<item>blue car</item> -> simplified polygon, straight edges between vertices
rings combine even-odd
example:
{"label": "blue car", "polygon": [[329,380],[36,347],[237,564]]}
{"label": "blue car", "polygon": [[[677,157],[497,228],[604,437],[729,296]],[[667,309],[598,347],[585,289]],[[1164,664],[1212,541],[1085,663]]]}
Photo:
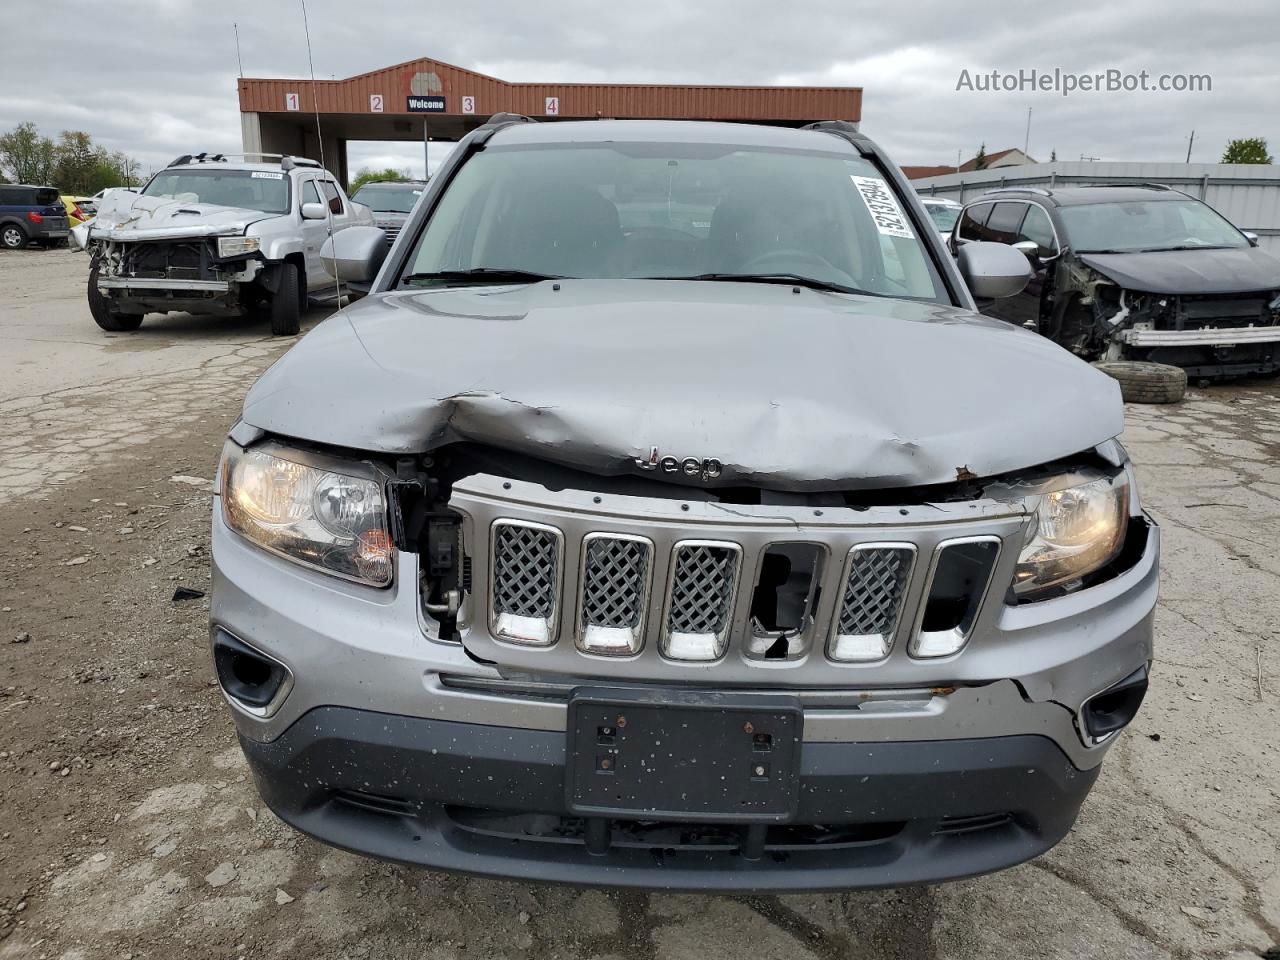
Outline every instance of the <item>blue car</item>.
{"label": "blue car", "polygon": [[69,234],[69,225],[65,207],[61,201],[59,191],[54,187],[0,184],[0,247],[11,250],[21,249],[34,240],[48,247],[66,245]]}

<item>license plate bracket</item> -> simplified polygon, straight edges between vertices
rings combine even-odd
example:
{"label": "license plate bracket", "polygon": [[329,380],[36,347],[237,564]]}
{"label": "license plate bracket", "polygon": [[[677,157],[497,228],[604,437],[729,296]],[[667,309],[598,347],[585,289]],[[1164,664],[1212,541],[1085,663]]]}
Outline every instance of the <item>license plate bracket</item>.
{"label": "license plate bracket", "polygon": [[797,698],[773,695],[731,695],[690,691],[644,691],[604,688],[576,688],[570,699],[568,711],[566,793],[569,810],[580,815],[725,822],[784,822],[794,817],[798,803],[799,768],[804,714]]}

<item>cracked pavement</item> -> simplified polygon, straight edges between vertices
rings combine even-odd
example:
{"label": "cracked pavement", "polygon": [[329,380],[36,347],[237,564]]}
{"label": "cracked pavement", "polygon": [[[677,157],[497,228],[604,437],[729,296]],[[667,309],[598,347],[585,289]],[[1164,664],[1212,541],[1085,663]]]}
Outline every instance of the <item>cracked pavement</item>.
{"label": "cracked pavement", "polygon": [[1280,613],[1280,381],[1193,390],[1182,406],[1129,408],[1125,442],[1138,465],[1142,496],[1164,531],[1164,562],[1153,683],[1140,717],[1114,747],[1074,832],[1047,856],[1001,874],[937,887],[832,895],[712,897],[600,892],[453,877],[363,859],[316,844],[277,822],[256,797],[214,683],[206,651],[207,600],[171,601],[176,585],[208,589],[208,489],[172,476],[211,478],[221,440],[252,380],[287,346],[250,320],[151,316],[136,334],[104,334],[94,326],[82,299],[86,262],[74,252],[0,254],[0,706],[0,960],[213,957],[617,958],[833,958],[966,960],[970,958],[1256,958],[1280,949],[1280,670],[1276,629]]}

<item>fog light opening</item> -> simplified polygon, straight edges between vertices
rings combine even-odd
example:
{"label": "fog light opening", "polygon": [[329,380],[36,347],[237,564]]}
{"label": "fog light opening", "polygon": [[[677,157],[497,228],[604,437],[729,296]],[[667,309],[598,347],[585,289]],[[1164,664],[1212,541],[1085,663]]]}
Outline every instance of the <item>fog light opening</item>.
{"label": "fog light opening", "polygon": [[1118,683],[1095,695],[1085,702],[1081,710],[1081,723],[1086,736],[1095,744],[1100,743],[1132,722],[1142,704],[1148,685],[1148,669],[1143,666]]}
{"label": "fog light opening", "polygon": [[219,682],[225,694],[233,701],[250,713],[262,717],[270,716],[280,705],[292,684],[292,675],[285,665],[248,645],[219,627],[214,638],[214,661]]}

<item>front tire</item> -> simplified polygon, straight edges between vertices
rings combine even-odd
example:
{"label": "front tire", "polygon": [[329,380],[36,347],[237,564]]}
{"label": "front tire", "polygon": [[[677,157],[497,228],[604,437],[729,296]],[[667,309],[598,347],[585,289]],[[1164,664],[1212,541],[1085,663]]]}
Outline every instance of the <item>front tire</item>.
{"label": "front tire", "polygon": [[300,282],[297,266],[292,263],[282,263],[277,268],[278,289],[271,295],[269,304],[271,333],[276,336],[293,336],[299,332],[301,311]]}
{"label": "front tire", "polygon": [[95,265],[90,272],[87,288],[87,297],[90,310],[95,321],[101,329],[112,332],[126,332],[138,330],[145,315],[117,312],[109,301],[98,288],[98,269]]}
{"label": "front tire", "polygon": [[0,245],[9,250],[19,250],[26,246],[29,238],[24,228],[14,222],[0,226]]}

